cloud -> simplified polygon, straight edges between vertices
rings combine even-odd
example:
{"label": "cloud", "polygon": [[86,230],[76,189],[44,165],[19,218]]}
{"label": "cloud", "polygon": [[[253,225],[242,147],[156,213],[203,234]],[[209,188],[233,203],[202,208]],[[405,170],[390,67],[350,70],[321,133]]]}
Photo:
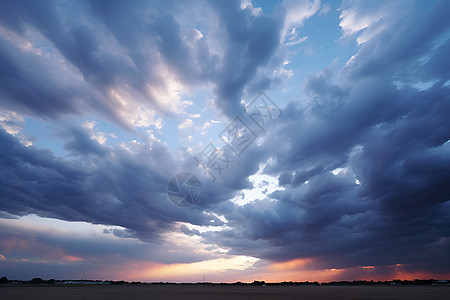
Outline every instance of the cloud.
{"label": "cloud", "polygon": [[[0,161],[2,167],[1,202],[0,210],[13,215],[25,215],[34,213],[40,216],[72,221],[82,221],[96,224],[115,225],[121,226],[135,233],[140,239],[157,241],[163,232],[175,230],[175,223],[181,221],[199,225],[208,225],[216,218],[202,214],[202,206],[194,207],[194,210],[186,211],[175,206],[167,199],[167,185],[173,175],[177,173],[179,165],[171,156],[165,146],[155,140],[151,140],[151,146],[143,144],[130,143],[129,148],[118,146],[114,148],[105,148],[94,140],[85,132],[79,129],[68,129],[71,140],[64,145],[74,155],[71,161],[55,157],[51,151],[30,147],[25,147],[15,138],[2,130],[0,136],[2,147]],[[220,225],[220,221],[216,220],[215,224]]]}
{"label": "cloud", "polygon": [[257,74],[258,69],[268,64],[278,47],[280,38],[281,22],[278,18],[262,15],[248,15],[248,11],[239,9],[232,1],[224,1],[219,6],[218,2],[212,2],[211,4],[217,12],[217,17],[223,25],[223,37],[227,44],[220,69],[218,69],[214,79],[216,97],[215,102],[216,107],[225,115],[230,118],[237,116],[242,114],[241,99],[245,88],[254,78]]}
{"label": "cloud", "polygon": [[12,111],[4,110],[0,110],[0,127],[10,134],[14,136],[18,137],[21,143],[26,146],[31,146],[35,138],[23,132],[24,118],[19,114]]}
{"label": "cloud", "polygon": [[310,37],[308,36],[298,37],[298,33],[296,33],[295,27],[291,33],[292,36],[290,37],[288,42],[285,44],[288,46],[292,46],[301,43],[305,41]]}
{"label": "cloud", "polygon": [[[231,1],[208,3],[204,6],[196,2],[179,4],[184,10],[162,3],[155,5],[148,3],[123,4],[118,1],[109,1],[106,10],[102,1],[80,2],[72,7],[79,17],[71,18],[67,6],[48,0],[38,4],[31,1],[20,1],[6,4],[1,15],[0,59],[8,62],[0,72],[3,76],[0,92],[3,96],[2,104],[5,108],[27,115],[61,121],[66,116],[85,116],[91,114],[104,118],[129,130],[139,127],[162,127],[161,116],[175,116],[194,103],[185,99],[191,89],[209,83],[214,89],[216,107],[225,115],[231,118],[241,112],[240,101],[245,89],[256,77],[260,77],[259,70],[267,65],[278,47],[282,22],[279,17],[265,16],[247,2],[242,10],[239,1]],[[198,30],[190,19],[179,12],[187,10],[210,17],[202,31]],[[224,45],[219,49],[211,43],[217,41]],[[276,64],[272,68],[279,68]]]}
{"label": "cloud", "polygon": [[193,126],[193,122],[192,119],[185,119],[182,123],[178,125],[178,128],[181,129],[187,129],[192,127]]}
{"label": "cloud", "polygon": [[[286,189],[272,192],[266,199],[257,200],[240,207],[222,204],[219,208],[228,221],[229,230],[203,234],[204,241],[219,244],[230,248],[230,254],[239,253],[264,259],[284,261],[290,259],[315,257],[314,267],[319,268],[355,268],[368,263],[378,266],[393,266],[400,263],[410,272],[430,271],[444,274],[449,267],[439,259],[430,259],[434,254],[448,251],[449,226],[447,214],[450,207],[448,196],[450,191],[444,182],[449,180],[449,152],[450,124],[444,112],[449,111],[449,90],[441,68],[429,66],[436,61],[446,64],[448,60],[441,55],[441,50],[446,47],[449,25],[444,16],[449,6],[442,3],[421,17],[423,21],[398,15],[395,24],[403,24],[393,36],[390,30],[381,31],[361,46],[357,54],[335,75],[331,67],[307,77],[304,87],[304,97],[286,106],[276,126],[271,128],[261,147],[265,150],[262,156],[269,161],[262,173],[278,177],[278,183]],[[437,81],[427,89],[419,89],[407,84],[400,88],[394,80],[410,81],[419,77]],[[341,172],[334,174],[335,168],[342,168]]]}
{"label": "cloud", "polygon": [[69,151],[73,154],[85,155],[92,154],[99,155],[103,155],[107,152],[101,146],[103,143],[97,139],[92,137],[85,131],[81,130],[77,128],[71,128],[69,132],[71,140],[64,144],[64,148]]}
{"label": "cloud", "polygon": [[[173,264],[188,264],[204,261],[225,258],[224,253],[213,249],[207,250],[205,245],[200,244],[193,239],[188,239],[180,234],[167,234],[164,239],[164,243],[157,244],[143,242],[134,238],[128,230],[117,227],[107,229],[100,225],[94,225],[81,222],[66,222],[53,219],[50,224],[35,216],[28,216],[15,220],[0,220],[0,245],[2,269],[9,278],[28,280],[33,277],[64,279],[68,278],[80,278],[84,274],[85,278],[102,280],[109,279],[119,280],[123,279],[132,281],[134,276],[148,268],[149,269],[169,267]],[[162,278],[155,278],[139,277],[145,280],[158,280]],[[115,261],[113,270],[109,269],[111,260]],[[135,270],[124,271],[131,264]],[[107,232],[113,234],[103,234]]]}
{"label": "cloud", "polygon": [[183,223],[180,227],[180,230],[185,234],[188,236],[200,235],[200,232],[199,231],[194,229],[192,230],[191,230],[184,224]]}
{"label": "cloud", "polygon": [[[63,3],[49,1],[9,1],[0,12],[0,181],[0,215],[12,223],[14,217],[35,214],[41,217],[108,226],[99,234],[109,241],[79,240],[56,234],[30,232],[29,228],[16,233],[1,227],[0,251],[8,260],[7,245],[32,262],[31,248],[48,260],[68,259],[75,271],[85,269],[76,258],[80,258],[94,268],[96,256],[113,257],[112,248],[118,247],[124,266],[136,254],[138,262],[162,260],[166,263],[208,261],[244,255],[272,262],[293,262],[311,270],[335,270],[348,277],[369,272],[364,266],[374,266],[375,274],[400,274],[404,272],[448,272],[449,264],[441,260],[449,250],[449,223],[450,125],[448,115],[450,110],[449,63],[449,5],[442,1],[425,11],[405,2],[373,3],[345,1],[341,7],[340,22],[343,39],[356,38],[358,52],[341,67],[336,64],[306,75],[300,94],[283,108],[283,114],[244,152],[230,160],[229,168],[213,181],[206,170],[196,167],[194,157],[186,150],[174,152],[164,143],[154,137],[150,127],[161,130],[165,118],[188,116],[177,128],[190,128],[198,114],[189,114],[184,110],[195,104],[192,96],[197,88],[211,88],[216,108],[227,118],[244,117],[241,102],[243,96],[273,87],[293,76],[293,71],[282,68],[288,57],[287,44],[293,45],[307,38],[299,30],[306,20],[320,11],[320,1],[283,2],[284,16],[277,7],[272,15],[267,15],[247,1],[159,3],[100,1],[74,3],[73,12]],[[26,116],[38,117],[55,125],[68,155],[63,158],[25,142],[23,124]],[[167,199],[167,184],[175,174],[187,171],[197,175],[202,181],[202,199],[189,209],[177,207]],[[92,123],[72,120],[91,116],[114,123],[132,132],[142,127],[150,137],[144,141],[122,141],[118,146],[106,146],[106,135]],[[223,250],[212,253],[196,252],[193,245],[185,245],[173,253],[167,250],[183,240]],[[231,200],[242,194],[249,195],[241,205]],[[204,130],[216,121],[203,123]],[[51,245],[61,245],[53,253]],[[196,23],[200,15],[204,23]]]}
{"label": "cloud", "polygon": [[[297,38],[298,34],[298,28],[302,26],[305,20],[309,18],[318,12],[320,7],[320,0],[304,0],[300,1],[290,0],[285,0],[282,5],[285,10],[285,17],[284,24],[281,35],[282,41],[283,42],[287,40],[287,45],[289,46],[294,45],[301,42],[302,40]],[[293,40],[298,40],[294,43]]]}
{"label": "cloud", "polygon": [[240,7],[241,9],[246,10],[250,10],[252,15],[257,16],[261,14],[262,13],[262,9],[259,7],[254,7],[251,1],[249,0],[241,0]]}
{"label": "cloud", "polygon": [[412,3],[403,1],[378,2],[374,1],[367,1],[363,2],[353,1],[344,1],[341,8],[340,21],[339,25],[342,29],[344,37],[357,35],[356,40],[359,46],[360,45],[368,41],[376,35],[394,25],[394,23],[405,17],[405,13],[409,11]]}

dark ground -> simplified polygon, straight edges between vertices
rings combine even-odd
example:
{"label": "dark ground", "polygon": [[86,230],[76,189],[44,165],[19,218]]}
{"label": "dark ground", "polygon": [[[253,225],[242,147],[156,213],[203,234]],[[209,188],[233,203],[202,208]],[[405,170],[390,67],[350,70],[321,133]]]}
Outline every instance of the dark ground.
{"label": "dark ground", "polygon": [[181,299],[185,300],[194,299],[313,299],[317,300],[326,299],[406,299],[410,300],[419,299],[450,299],[450,286],[213,286],[153,285],[122,285],[118,286],[96,285],[41,285],[37,286],[15,285],[0,286],[0,299],[78,299]]}

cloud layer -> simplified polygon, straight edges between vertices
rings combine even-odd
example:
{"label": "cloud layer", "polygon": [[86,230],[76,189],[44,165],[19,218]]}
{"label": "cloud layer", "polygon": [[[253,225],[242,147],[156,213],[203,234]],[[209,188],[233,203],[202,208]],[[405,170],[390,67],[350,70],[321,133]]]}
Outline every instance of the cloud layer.
{"label": "cloud layer", "polygon": [[[215,183],[195,163],[192,152],[185,149],[171,149],[166,143],[150,135],[145,142],[127,141],[115,146],[107,146],[102,139],[92,137],[92,127],[77,125],[78,118],[95,117],[137,134],[139,128],[160,130],[164,119],[187,114],[186,108],[196,104],[189,96],[196,89],[210,89],[217,115],[226,120],[240,116],[251,125],[251,120],[243,113],[242,98],[264,89],[276,89],[282,80],[277,72],[302,38],[298,32],[309,18],[329,9],[318,1],[284,2],[270,14],[236,1],[164,2],[87,1],[72,3],[53,1],[8,1],[0,12],[0,146],[0,217],[5,218],[34,214],[48,218],[104,225],[104,235],[146,243],[137,250],[132,247],[88,240],[79,245],[74,240],[41,233],[33,240],[26,231],[20,233],[20,239],[45,250],[48,245],[63,245],[55,257],[72,257],[95,261],[96,253],[112,255],[107,249],[114,246],[126,262],[136,255],[140,260],[163,263],[190,263],[243,255],[274,263],[303,260],[294,270],[347,269],[349,273],[361,266],[377,266],[380,274],[390,274],[392,266],[401,265],[404,273],[449,274],[450,263],[442,259],[450,250],[450,120],[449,4],[441,1],[426,9],[404,1],[380,3],[344,1],[340,8],[341,44],[350,39],[358,44],[357,52],[341,66],[334,64],[307,75],[296,97],[282,108],[283,112],[231,166]],[[174,175],[187,169],[200,178],[203,185],[203,199],[190,208],[177,207],[167,199],[167,184]],[[38,118],[60,127],[59,135],[67,156],[62,158],[50,150],[33,146],[23,127],[23,117]],[[265,175],[278,180],[278,186],[258,199],[247,199],[242,206],[232,199],[257,186],[250,176]],[[167,237],[175,233],[196,241],[205,252],[196,252],[191,245],[177,245],[191,252],[180,259],[166,251],[177,244]],[[14,246],[14,234],[4,225],[1,232],[0,254],[31,255]],[[181,130],[194,130],[194,119],[187,119],[177,127]],[[263,189],[268,182],[263,180],[258,188]]]}

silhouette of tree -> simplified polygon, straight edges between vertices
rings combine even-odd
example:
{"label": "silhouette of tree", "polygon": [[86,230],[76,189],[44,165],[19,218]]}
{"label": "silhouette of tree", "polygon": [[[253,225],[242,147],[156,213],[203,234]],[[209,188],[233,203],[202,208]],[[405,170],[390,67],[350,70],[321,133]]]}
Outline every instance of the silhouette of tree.
{"label": "silhouette of tree", "polygon": [[0,277],[0,284],[4,284],[8,283],[8,279],[6,277],[2,277],[1,279]]}
{"label": "silhouette of tree", "polygon": [[32,284],[40,284],[44,282],[43,279],[39,278],[34,278],[29,282]]}

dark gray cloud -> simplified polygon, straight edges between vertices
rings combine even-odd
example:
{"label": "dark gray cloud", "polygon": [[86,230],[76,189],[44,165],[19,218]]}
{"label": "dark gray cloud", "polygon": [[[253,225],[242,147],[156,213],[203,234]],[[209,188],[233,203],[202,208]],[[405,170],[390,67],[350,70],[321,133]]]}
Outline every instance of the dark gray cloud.
{"label": "dark gray cloud", "polygon": [[[230,247],[230,253],[243,253],[272,260],[284,260],[302,257],[318,257],[317,265],[326,268],[348,268],[363,265],[407,265],[410,271],[430,270],[445,273],[450,267],[439,258],[431,258],[434,253],[444,253],[449,250],[448,245],[450,220],[448,214],[450,195],[449,183],[450,125],[447,115],[450,110],[449,86],[443,83],[450,79],[436,61],[445,66],[449,60],[441,54],[448,42],[448,21],[444,16],[450,7],[442,1],[418,22],[413,18],[402,19],[394,36],[389,29],[380,33],[363,45],[355,57],[335,76],[330,68],[307,77],[304,88],[304,98],[287,106],[276,127],[272,128],[262,146],[272,160],[265,168],[266,173],[278,176],[279,185],[286,188],[269,195],[277,200],[259,200],[240,207],[225,205],[221,208],[229,222],[230,230],[205,234],[203,239]],[[409,86],[421,80],[436,80],[435,84],[426,91]],[[337,168],[345,168],[336,176],[330,172]],[[404,79],[405,85],[397,84]]]}
{"label": "dark gray cloud", "polygon": [[78,155],[86,155],[93,154],[102,156],[106,154],[106,150],[95,140],[91,139],[89,133],[83,130],[77,128],[73,128],[69,130],[69,135],[70,141],[65,143],[64,148],[73,154]]}
{"label": "dark gray cloud", "polygon": [[[246,10],[241,10],[237,4],[237,1],[223,1],[219,2],[212,2],[218,11],[219,19],[223,25],[227,48],[224,55],[222,66],[218,72],[218,78],[214,81],[217,97],[214,102],[218,108],[229,117],[233,117],[242,114],[242,108],[240,103],[246,86],[255,76],[258,69],[268,64],[280,42],[280,34],[283,24],[283,18],[279,18],[263,15],[253,16]],[[260,87],[266,87],[269,85],[260,83]]]}
{"label": "dark gray cloud", "polygon": [[[55,120],[65,126],[66,116],[96,114],[130,129],[130,124],[121,115],[117,103],[110,96],[110,87],[128,85],[145,96],[129,100],[148,102],[164,113],[164,109],[145,92],[147,84],[166,85],[157,68],[161,57],[173,73],[185,84],[195,84],[205,80],[223,86],[233,73],[246,81],[235,88],[236,92],[226,89],[234,95],[241,94],[246,84],[254,76],[258,66],[267,62],[278,43],[277,36],[281,22],[265,16],[254,17],[247,11],[241,11],[238,1],[208,4],[209,9],[222,16],[231,44],[242,43],[238,50],[230,44],[218,70],[219,56],[209,52],[207,32],[191,46],[185,38],[187,31],[174,16],[188,6],[201,7],[193,3],[186,4],[138,2],[126,4],[120,1],[100,1],[73,3],[70,9],[65,4],[48,0],[38,3],[31,1],[8,2],[1,13],[0,23],[20,37],[26,37],[30,29],[38,33],[51,44],[50,52],[38,55],[31,51],[17,51],[17,41],[0,39],[2,107],[19,113]],[[167,154],[169,150],[154,140],[151,152],[147,153],[140,148],[133,155],[120,148],[110,149],[93,140],[85,130],[71,125],[61,134],[65,140],[64,148],[76,157],[70,162],[54,156],[51,152],[23,146],[11,136],[2,131],[4,173],[12,176],[4,182],[12,182],[3,191],[3,209],[19,215],[34,213],[43,216],[72,220],[123,226],[152,238],[171,227],[175,222],[183,220],[173,207],[169,207],[164,220],[146,212],[162,203],[161,212],[167,208],[166,185],[182,162],[176,162]],[[245,164],[235,170],[239,173],[229,178],[223,189],[205,185],[204,193],[206,200],[197,209],[196,215],[207,222],[211,219],[201,213],[202,205],[206,207],[227,200],[238,188],[249,187],[248,181],[242,179],[256,171]],[[143,166],[137,161],[147,155],[153,156],[156,162],[164,161],[174,172],[166,172],[158,166]],[[71,71],[49,65],[49,58],[65,59]],[[233,96],[218,99],[235,107],[239,100]],[[236,19],[249,24],[247,29],[235,25]],[[29,184],[29,188],[21,192],[20,188]],[[189,169],[193,160],[189,156]],[[53,202],[52,209],[45,209]],[[152,159],[144,159],[150,164]]]}
{"label": "dark gray cloud", "polygon": [[[261,139],[246,150],[215,183],[198,167],[189,153],[185,152],[175,159],[167,146],[157,140],[114,147],[99,145],[85,130],[65,124],[65,116],[96,114],[130,129],[116,102],[108,94],[113,86],[129,86],[140,96],[131,101],[151,104],[155,110],[170,114],[145,92],[148,84],[165,85],[158,68],[162,61],[180,81],[189,86],[213,84],[217,109],[230,118],[242,114],[240,101],[244,93],[271,86],[278,80],[258,71],[263,67],[279,68],[281,64],[280,36],[284,15],[254,15],[247,9],[241,10],[237,1],[198,3],[97,1],[74,4],[81,17],[68,16],[64,6],[49,1],[8,2],[0,12],[0,23],[22,37],[31,29],[40,33],[73,68],[72,73],[49,67],[47,59],[26,51],[18,52],[9,40],[0,37],[0,103],[5,109],[56,121],[61,124],[64,147],[72,155],[63,159],[46,150],[24,146],[17,138],[0,129],[0,214],[7,217],[33,214],[62,220],[121,226],[126,229],[105,229],[105,233],[127,240],[135,238],[159,244],[166,232],[181,232],[188,236],[201,236],[204,243],[229,248],[229,254],[243,254],[274,261],[314,256],[316,268],[349,268],[362,265],[385,266],[387,274],[396,263],[410,271],[448,272],[450,265],[441,259],[449,252],[450,222],[450,136],[449,35],[449,5],[442,1],[422,14],[406,6],[406,13],[377,21],[369,26],[381,26],[379,32],[367,27],[364,32],[375,32],[341,70],[333,66],[307,76],[299,99],[288,104],[282,114]],[[187,210],[176,206],[167,199],[167,184],[175,173],[191,169],[203,182],[203,195],[199,203]],[[262,166],[264,173],[278,178],[281,189],[241,207],[228,200],[253,185],[248,179]],[[199,25],[203,35],[188,39],[190,21],[179,12],[190,11],[206,12],[215,17],[217,38]],[[77,248],[78,242],[70,240],[64,248],[74,255],[108,253],[101,244],[88,250],[87,243]],[[222,231],[201,232],[178,222],[200,225],[224,225],[213,213],[226,216],[228,227]],[[211,42],[215,38],[221,42],[219,52]],[[2,235],[10,240],[12,234],[2,231]],[[195,256],[184,261],[196,261],[202,258]],[[48,240],[41,243],[58,243],[62,241]],[[122,253],[136,253],[127,248]],[[166,257],[162,250],[156,254]]]}
{"label": "dark gray cloud", "polygon": [[[191,2],[182,3],[137,1],[126,4],[120,1],[97,1],[66,4],[49,0],[37,2],[36,1],[7,1],[0,15],[0,24],[16,33],[20,37],[30,36],[30,29],[40,34],[49,45],[44,50],[50,51],[39,56],[29,51],[16,51],[17,41],[0,39],[0,58],[2,62],[0,68],[2,107],[43,118],[59,119],[64,115],[76,115],[97,114],[128,129],[132,129],[128,121],[123,119],[120,106],[111,96],[111,88],[120,88],[130,91],[133,102],[151,105],[158,112],[171,115],[174,111],[168,111],[149,90],[149,86],[164,87],[167,83],[160,68],[162,61],[175,77],[189,87],[210,82],[215,86],[217,107],[230,118],[241,111],[240,100],[246,86],[256,75],[257,70],[268,63],[279,44],[279,33],[283,20],[262,15],[254,16],[247,10],[240,9],[238,0],[209,3]],[[209,28],[203,29],[202,37],[193,37],[194,28],[188,26],[191,21],[181,16],[181,12],[192,9],[199,11],[205,10],[204,6],[219,19],[225,46],[223,58],[210,51]],[[73,72],[68,74],[66,67],[59,70],[48,63],[44,56],[64,59]]]}
{"label": "dark gray cloud", "polygon": [[[170,155],[168,149],[157,141],[152,141],[151,150],[148,145],[129,145],[130,151],[120,147],[108,150],[89,138],[79,130],[70,130],[74,138],[65,146],[77,153],[73,160],[66,160],[55,157],[51,151],[24,146],[15,138],[2,130],[0,134],[1,144],[0,162],[2,167],[1,178],[1,210],[14,215],[25,215],[33,213],[41,216],[73,221],[82,221],[98,224],[122,226],[132,231],[138,237],[144,240],[157,241],[163,232],[176,230],[175,223],[181,221],[199,225],[220,225],[221,223],[217,218],[203,214],[202,204],[207,206],[209,202],[204,202],[190,210],[180,208],[172,204],[167,197],[167,185],[172,176],[178,171],[177,163]],[[116,236],[121,232],[114,232]]]}

